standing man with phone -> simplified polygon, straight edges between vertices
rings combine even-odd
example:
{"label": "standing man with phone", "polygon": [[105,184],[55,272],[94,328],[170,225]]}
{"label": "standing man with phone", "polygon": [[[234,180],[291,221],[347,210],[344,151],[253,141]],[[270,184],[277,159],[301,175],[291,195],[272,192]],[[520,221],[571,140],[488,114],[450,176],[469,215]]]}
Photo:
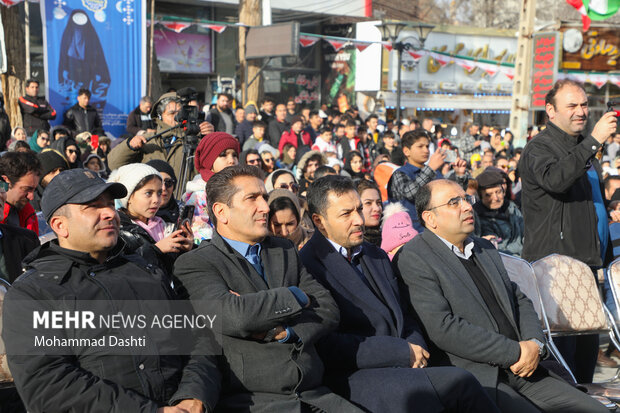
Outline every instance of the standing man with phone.
{"label": "standing man with phone", "polygon": [[[587,133],[586,128],[589,114],[588,97],[582,84],[571,80],[559,80],[546,96],[547,127],[526,145],[518,168],[522,181],[522,199],[524,222],[524,232],[523,259],[534,261],[554,253],[570,256],[587,264],[595,271],[609,263],[610,257],[608,216],[604,204],[600,164],[595,156],[602,145],[617,129],[617,120],[615,112],[606,112],[595,125],[591,133]],[[591,383],[593,376],[598,350],[598,334],[556,339],[556,343],[579,383]]]}

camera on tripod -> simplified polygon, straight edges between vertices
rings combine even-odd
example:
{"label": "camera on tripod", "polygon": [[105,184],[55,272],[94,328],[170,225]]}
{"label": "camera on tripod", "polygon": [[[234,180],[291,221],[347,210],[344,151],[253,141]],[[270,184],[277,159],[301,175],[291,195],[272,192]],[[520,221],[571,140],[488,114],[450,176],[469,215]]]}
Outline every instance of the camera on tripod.
{"label": "camera on tripod", "polygon": [[196,146],[198,142],[198,135],[200,135],[200,124],[205,121],[205,116],[204,112],[200,111],[197,105],[189,105],[191,101],[197,100],[198,94],[196,90],[192,87],[186,87],[177,91],[177,95],[179,96],[182,107],[180,111],[176,114],[175,119],[176,122],[181,124],[186,132],[186,140],[195,141]]}

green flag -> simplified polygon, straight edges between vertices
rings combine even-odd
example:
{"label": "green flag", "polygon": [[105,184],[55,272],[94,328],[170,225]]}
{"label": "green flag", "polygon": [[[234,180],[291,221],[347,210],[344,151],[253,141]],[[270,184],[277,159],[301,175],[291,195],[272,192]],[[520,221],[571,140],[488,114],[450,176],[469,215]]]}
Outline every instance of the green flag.
{"label": "green flag", "polygon": [[587,15],[593,20],[604,20],[609,18],[613,16],[617,12],[620,7],[620,0],[583,0],[583,4],[587,11]]}

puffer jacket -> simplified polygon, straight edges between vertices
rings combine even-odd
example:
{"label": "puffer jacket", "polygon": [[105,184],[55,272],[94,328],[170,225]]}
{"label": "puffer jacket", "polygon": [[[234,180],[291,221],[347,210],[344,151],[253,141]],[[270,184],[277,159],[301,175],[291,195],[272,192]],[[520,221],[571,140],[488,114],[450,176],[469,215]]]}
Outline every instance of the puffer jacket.
{"label": "puffer jacket", "polygon": [[145,229],[132,221],[125,211],[121,209],[118,212],[121,224],[119,236],[124,245],[122,250],[124,254],[135,254],[140,256],[148,262],[156,265],[163,270],[170,279],[172,275],[174,262],[179,255],[175,253],[164,253],[156,246],[156,242]]}
{"label": "puffer jacket", "polygon": [[[112,253],[104,263],[99,263],[87,253],[62,248],[53,241],[35,250],[24,260],[27,271],[15,282],[6,295],[4,303],[2,336],[6,345],[9,365],[19,392],[29,412],[126,412],[155,413],[158,408],[188,398],[197,398],[206,404],[208,411],[212,411],[218,399],[221,377],[214,358],[205,356],[186,357],[170,355],[113,355],[97,347],[85,346],[71,347],[72,356],[23,354],[23,342],[41,332],[32,328],[32,311],[41,308],[41,300],[45,300],[46,309],[63,310],[77,300],[102,300],[114,309],[123,300],[140,301],[148,300],[167,301],[176,298],[163,273],[137,256],[126,256]],[[101,333],[100,329],[58,329],[60,337],[98,338]],[[116,330],[106,330],[105,334],[118,335],[123,333]],[[149,341],[161,353],[162,348],[157,341]]]}
{"label": "puffer jacket", "polygon": [[500,239],[498,243],[497,249],[501,252],[511,255],[520,256],[522,252],[523,244],[523,233],[524,227],[522,214],[514,203],[509,200],[505,200],[504,204],[498,210],[490,210],[481,202],[475,203],[473,207],[476,213],[476,219],[479,220],[480,229],[480,233],[475,235],[482,236],[493,235]]}

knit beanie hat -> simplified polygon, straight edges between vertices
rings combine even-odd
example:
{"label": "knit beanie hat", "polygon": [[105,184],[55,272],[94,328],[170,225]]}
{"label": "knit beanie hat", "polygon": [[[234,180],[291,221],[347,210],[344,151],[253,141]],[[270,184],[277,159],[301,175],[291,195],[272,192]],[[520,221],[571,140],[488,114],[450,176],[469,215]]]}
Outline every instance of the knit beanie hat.
{"label": "knit beanie hat", "polygon": [[207,182],[214,173],[211,170],[215,161],[220,154],[227,149],[234,149],[238,155],[240,151],[240,146],[238,140],[231,135],[224,132],[214,132],[204,136],[200,142],[195,152],[195,156],[194,160],[196,168],[205,182]]}
{"label": "knit beanie hat", "polygon": [[418,233],[413,227],[411,219],[408,212],[401,203],[391,203],[386,206],[384,210],[381,247],[389,256],[391,260],[394,255],[389,253],[396,248],[403,245],[415,237]]}
{"label": "knit beanie hat", "polygon": [[59,152],[53,149],[46,149],[42,152],[37,154],[37,158],[38,158],[41,164],[41,170],[40,181],[49,173],[57,169],[65,170],[70,168],[66,160]]}
{"label": "knit beanie hat", "polygon": [[495,171],[491,171],[487,169],[479,175],[478,175],[476,179],[478,183],[478,188],[481,189],[489,188],[504,184],[504,179],[502,175]]}
{"label": "knit beanie hat", "polygon": [[127,203],[133,192],[140,181],[150,175],[157,175],[161,180],[161,176],[157,170],[151,166],[140,163],[132,163],[120,167],[112,172],[107,182],[117,182],[123,184],[127,190],[127,195],[123,198],[117,200],[122,208],[127,208]]}
{"label": "knit beanie hat", "polygon": [[159,172],[162,172],[168,174],[172,179],[176,181],[176,177],[174,169],[170,164],[163,160],[159,159],[153,159],[147,162],[146,163],[146,164],[154,168]]}

